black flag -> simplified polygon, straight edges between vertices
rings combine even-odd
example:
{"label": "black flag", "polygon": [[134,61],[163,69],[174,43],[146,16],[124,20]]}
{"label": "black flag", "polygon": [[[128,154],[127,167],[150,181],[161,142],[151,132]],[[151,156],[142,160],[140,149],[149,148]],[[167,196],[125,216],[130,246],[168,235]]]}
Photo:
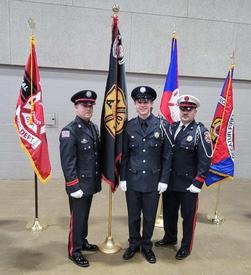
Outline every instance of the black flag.
{"label": "black flag", "polygon": [[110,54],[110,60],[109,69],[103,105],[101,121],[101,148],[102,152],[101,156],[102,178],[111,185],[112,191],[115,191],[119,181],[119,167],[122,151],[123,132],[127,118],[127,100],[125,74],[125,65],[124,54],[122,44],[122,39],[118,27],[118,17],[114,14],[112,25],[112,40]]}

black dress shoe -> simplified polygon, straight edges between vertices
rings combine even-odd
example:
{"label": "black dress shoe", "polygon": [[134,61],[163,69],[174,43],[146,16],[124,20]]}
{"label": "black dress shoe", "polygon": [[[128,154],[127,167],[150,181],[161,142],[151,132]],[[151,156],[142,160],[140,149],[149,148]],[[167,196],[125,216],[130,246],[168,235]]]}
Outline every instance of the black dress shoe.
{"label": "black dress shoe", "polygon": [[158,247],[163,247],[167,246],[176,245],[177,243],[177,241],[172,241],[161,239],[163,240],[160,240],[156,242],[155,241],[155,246]]}
{"label": "black dress shoe", "polygon": [[79,266],[82,267],[88,267],[89,265],[89,264],[88,260],[81,255],[76,255],[78,256],[69,256],[69,259],[74,263]]}
{"label": "black dress shoe", "polygon": [[182,260],[186,258],[186,257],[190,255],[190,253],[188,249],[186,249],[180,248],[176,254],[175,258],[178,260]]}
{"label": "black dress shoe", "polygon": [[87,240],[86,240],[83,245],[82,250],[89,251],[97,251],[98,249],[97,245],[93,244],[89,244]]}
{"label": "black dress shoe", "polygon": [[124,260],[128,260],[132,258],[135,254],[137,251],[138,253],[140,249],[139,248],[133,249],[130,247],[128,247],[125,252],[124,251],[123,258]]}
{"label": "black dress shoe", "polygon": [[151,249],[149,250],[142,250],[142,253],[148,262],[152,264],[156,263],[156,258],[154,253]]}

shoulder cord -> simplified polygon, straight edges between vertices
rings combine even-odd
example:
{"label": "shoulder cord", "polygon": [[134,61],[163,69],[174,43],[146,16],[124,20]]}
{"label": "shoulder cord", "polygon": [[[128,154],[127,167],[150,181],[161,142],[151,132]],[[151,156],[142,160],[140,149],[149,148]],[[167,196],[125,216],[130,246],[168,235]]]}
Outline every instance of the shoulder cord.
{"label": "shoulder cord", "polygon": [[211,158],[213,155],[213,151],[212,142],[210,142],[211,147],[211,151],[212,151],[211,155],[208,154],[206,149],[205,146],[204,141],[202,137],[202,133],[200,127],[200,126],[199,124],[196,130],[196,135],[195,144],[197,144],[198,138],[197,140],[197,135],[199,135],[202,145],[203,148],[206,156],[209,158]]}
{"label": "shoulder cord", "polygon": [[162,138],[164,136],[163,133],[163,131],[165,135],[170,143],[172,147],[174,146],[168,134],[167,133],[165,128],[163,124],[163,117],[161,116],[159,116],[160,122],[160,129],[162,134]]}

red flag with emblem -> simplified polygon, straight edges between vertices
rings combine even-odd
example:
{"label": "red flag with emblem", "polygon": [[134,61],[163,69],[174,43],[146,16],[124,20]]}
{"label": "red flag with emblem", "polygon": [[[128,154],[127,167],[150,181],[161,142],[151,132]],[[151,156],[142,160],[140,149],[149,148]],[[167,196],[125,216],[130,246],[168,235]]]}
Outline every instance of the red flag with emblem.
{"label": "red flag with emblem", "polygon": [[31,38],[31,50],[26,65],[23,79],[17,102],[14,121],[17,132],[19,136],[21,145],[24,149],[31,161],[34,170],[41,182],[46,183],[51,174],[51,166],[49,158],[48,147],[45,129],[44,116],[42,100],[42,92],[41,87],[35,47],[35,39],[33,35]]}

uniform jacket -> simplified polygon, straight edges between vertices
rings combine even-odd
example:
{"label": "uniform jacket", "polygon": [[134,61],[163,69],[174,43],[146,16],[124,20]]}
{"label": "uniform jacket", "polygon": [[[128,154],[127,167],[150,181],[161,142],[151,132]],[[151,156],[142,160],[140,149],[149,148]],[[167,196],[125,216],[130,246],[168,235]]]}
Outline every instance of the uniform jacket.
{"label": "uniform jacket", "polygon": [[101,180],[99,163],[100,155],[100,144],[97,126],[90,122],[85,122],[76,115],[76,119],[63,128],[60,134],[60,150],[61,164],[65,179],[66,187],[66,192],[69,194],[82,188],[83,194],[88,196],[100,191],[101,189]]}
{"label": "uniform jacket", "polygon": [[186,127],[182,134],[181,138],[179,138],[179,142],[174,140],[174,136],[177,129],[179,125],[179,122],[173,124],[170,128],[170,133],[171,133],[174,145],[173,150],[173,155],[172,168],[168,190],[176,191],[181,192],[186,192],[188,187],[192,184],[199,188],[201,188],[204,182],[204,180],[209,170],[211,159],[210,157],[212,152],[211,149],[211,144],[210,135],[208,131],[203,124],[193,121]]}
{"label": "uniform jacket", "polygon": [[[130,120],[127,124],[124,133],[122,158],[121,163],[121,167],[120,180],[127,180],[127,189],[142,192],[148,192],[157,191],[158,182],[168,183],[169,179],[171,164],[171,145],[167,138],[163,134],[162,130],[160,128],[160,119],[151,114],[151,117],[147,120],[149,124],[145,132],[142,129],[138,117]],[[167,127],[167,122],[165,121],[165,127]]]}

